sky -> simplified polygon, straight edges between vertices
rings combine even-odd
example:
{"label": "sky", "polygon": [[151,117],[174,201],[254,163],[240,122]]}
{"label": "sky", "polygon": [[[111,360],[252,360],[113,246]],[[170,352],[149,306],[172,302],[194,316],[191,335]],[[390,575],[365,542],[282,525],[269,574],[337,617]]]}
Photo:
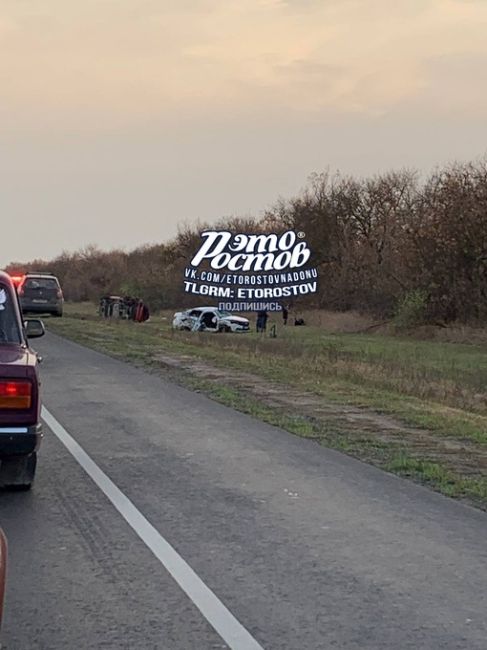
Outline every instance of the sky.
{"label": "sky", "polygon": [[485,157],[487,144],[487,0],[202,0],[0,0],[0,268],[13,260],[45,259],[92,244],[108,249],[170,240],[181,224],[233,215],[259,215],[280,197],[291,197],[300,191],[311,173],[328,170],[363,176],[405,167],[427,172],[451,161]]}

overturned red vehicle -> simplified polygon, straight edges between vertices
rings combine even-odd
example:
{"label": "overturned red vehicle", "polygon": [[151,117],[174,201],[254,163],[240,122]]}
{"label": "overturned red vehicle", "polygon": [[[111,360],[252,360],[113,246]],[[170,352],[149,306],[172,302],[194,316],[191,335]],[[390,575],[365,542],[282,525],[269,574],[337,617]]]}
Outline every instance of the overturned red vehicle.
{"label": "overturned red vehicle", "polygon": [[30,489],[34,478],[37,459],[37,453],[42,437],[42,430],[40,418],[40,407],[38,359],[36,354],[29,346],[28,339],[44,335],[42,320],[34,319],[23,322],[19,302],[12,279],[6,274],[0,271],[0,487],[13,487],[19,489]]}

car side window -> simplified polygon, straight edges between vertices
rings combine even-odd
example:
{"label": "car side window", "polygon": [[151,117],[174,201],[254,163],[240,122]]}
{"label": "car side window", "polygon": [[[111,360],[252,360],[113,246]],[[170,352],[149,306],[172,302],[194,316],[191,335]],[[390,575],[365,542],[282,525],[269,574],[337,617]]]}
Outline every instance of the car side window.
{"label": "car side window", "polygon": [[192,310],[189,314],[190,316],[195,317],[199,317],[201,313],[201,310]]}
{"label": "car side window", "polygon": [[21,333],[11,293],[10,292],[7,287],[0,284],[0,343],[22,343]]}

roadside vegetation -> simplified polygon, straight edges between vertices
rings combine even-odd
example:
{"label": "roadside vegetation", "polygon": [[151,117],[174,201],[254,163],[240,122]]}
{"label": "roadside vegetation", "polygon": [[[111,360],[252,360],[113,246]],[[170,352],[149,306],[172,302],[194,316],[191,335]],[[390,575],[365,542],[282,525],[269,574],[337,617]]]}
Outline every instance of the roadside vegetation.
{"label": "roadside vegetation", "polygon": [[[281,232],[288,229],[304,232],[313,254],[313,265],[317,267],[320,280],[317,295],[292,307],[322,309],[343,312],[354,310],[393,322],[398,329],[406,330],[425,323],[445,325],[455,321],[485,327],[487,313],[487,163],[483,162],[451,165],[435,171],[425,178],[407,170],[392,172],[368,178],[356,178],[325,173],[313,175],[299,196],[280,200],[259,218],[225,218],[213,226],[234,232]],[[65,253],[50,261],[11,262],[7,270],[17,274],[27,270],[50,270],[59,277],[67,299],[73,301],[98,300],[102,294],[134,295],[143,299],[152,310],[190,306],[194,298],[183,293],[183,270],[200,245],[200,232],[209,226],[202,223],[182,228],[173,241],[141,247],[128,252],[119,250],[104,252],[92,246],[74,253]]]}
{"label": "roadside vegetation", "polygon": [[414,339],[406,336],[329,331],[322,326],[283,327],[276,316],[277,338],[253,334],[244,335],[173,332],[170,326],[172,312],[163,312],[144,324],[99,319],[94,304],[67,305],[65,319],[46,321],[50,330],[89,346],[152,369],[235,408],[330,447],[338,449],[393,472],[428,484],[448,495],[467,498],[481,507],[487,507],[487,348],[483,343],[473,344]]}

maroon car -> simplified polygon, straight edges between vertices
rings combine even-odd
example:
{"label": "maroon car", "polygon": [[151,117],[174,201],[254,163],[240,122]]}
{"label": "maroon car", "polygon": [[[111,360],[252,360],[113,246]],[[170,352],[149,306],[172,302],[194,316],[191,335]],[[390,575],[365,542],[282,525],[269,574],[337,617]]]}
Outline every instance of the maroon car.
{"label": "maroon car", "polygon": [[36,354],[29,346],[28,339],[44,335],[42,320],[34,319],[23,322],[17,294],[11,278],[6,274],[0,271],[0,487],[15,487],[19,489],[29,489],[34,479],[38,449],[42,438],[39,389],[38,358]]}

